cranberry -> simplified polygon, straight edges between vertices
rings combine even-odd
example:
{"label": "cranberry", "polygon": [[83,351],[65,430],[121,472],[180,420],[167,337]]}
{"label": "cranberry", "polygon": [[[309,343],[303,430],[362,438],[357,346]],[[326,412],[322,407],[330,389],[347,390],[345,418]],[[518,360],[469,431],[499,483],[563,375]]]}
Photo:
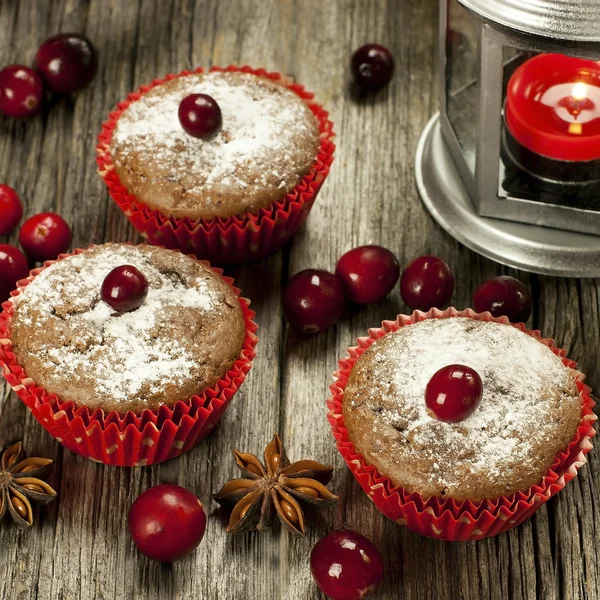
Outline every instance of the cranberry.
{"label": "cranberry", "polygon": [[130,534],[137,548],[148,558],[162,562],[172,562],[187,556],[198,547],[205,533],[207,519],[203,506],[199,499],[189,490],[173,484],[161,484],[147,490],[138,497],[130,508],[128,519]]}
{"label": "cranberry", "polygon": [[342,287],[336,276],[328,271],[312,269],[307,269],[296,274],[289,282],[283,292],[283,308],[285,316],[293,329],[300,333],[313,334],[324,330],[338,321],[344,309],[344,299]]}
{"label": "cranberry", "polygon": [[46,260],[56,259],[58,255],[65,252],[70,246],[72,237],[70,228],[66,221],[56,213],[47,212],[35,215],[26,220],[21,227],[19,234],[19,243],[25,252],[31,259],[42,262]]}
{"label": "cranberry", "polygon": [[17,248],[13,246],[5,244],[0,244],[0,303],[9,298],[10,292],[16,288],[16,283],[27,276],[29,272],[27,260],[23,253]]}
{"label": "cranberry", "polygon": [[49,38],[39,47],[36,57],[36,67],[47,85],[53,92],[66,95],[70,94],[86,86],[94,77],[97,70],[97,55],[94,47],[88,38],[77,34],[64,33]]}
{"label": "cranberry", "polygon": [[371,594],[383,579],[383,569],[381,556],[371,541],[362,535],[350,530],[339,530],[331,533],[317,542],[311,553],[310,562],[312,574],[319,588],[325,595],[333,600],[357,600],[365,598]]}
{"label": "cranberry", "polygon": [[353,76],[356,83],[361,87],[370,90],[377,90],[387,85],[392,78],[395,66],[395,62],[393,56],[387,48],[381,45],[375,44],[366,44],[355,51],[353,55],[351,64]]}
{"label": "cranberry", "polygon": [[43,93],[43,85],[39,76],[32,68],[22,65],[11,65],[0,70],[0,112],[9,117],[27,117],[36,114],[41,109]]}
{"label": "cranberry", "polygon": [[448,303],[452,295],[454,287],[454,277],[447,263],[436,256],[427,255],[416,258],[403,271],[400,282],[401,295],[405,303],[412,309],[428,310],[433,307],[439,308]]}
{"label": "cranberry", "polygon": [[425,395],[426,406],[438,420],[451,423],[461,421],[473,413],[481,401],[483,389],[481,378],[474,369],[460,364],[453,364],[444,367],[437,371],[431,378],[426,388]]}
{"label": "cranberry", "polygon": [[205,94],[191,94],[184,98],[179,105],[178,114],[181,125],[186,132],[191,136],[208,141],[212,140],[221,131],[222,125],[222,116],[220,108],[216,101],[212,97]]}
{"label": "cranberry", "polygon": [[116,311],[121,312],[125,312],[137,309],[142,305],[147,296],[148,290],[148,282],[145,276],[135,267],[131,265],[124,265],[115,268],[106,276],[103,282],[101,290],[101,296],[104,301]]}
{"label": "cranberry", "polygon": [[20,221],[23,215],[23,209],[22,204],[17,194],[14,189],[4,184],[0,184],[0,235],[7,235],[13,231]]}
{"label": "cranberry", "polygon": [[532,308],[531,294],[520,280],[508,276],[499,276],[490,279],[477,288],[473,296],[473,304],[476,311],[481,312],[489,311],[494,317],[505,316],[512,322],[525,322],[529,318]]}
{"label": "cranberry", "polygon": [[375,245],[367,245],[352,249],[344,254],[338,261],[335,272],[341,283],[348,299],[358,304],[367,304],[383,300],[392,289],[398,280],[400,272],[399,264],[395,255],[386,248]]}

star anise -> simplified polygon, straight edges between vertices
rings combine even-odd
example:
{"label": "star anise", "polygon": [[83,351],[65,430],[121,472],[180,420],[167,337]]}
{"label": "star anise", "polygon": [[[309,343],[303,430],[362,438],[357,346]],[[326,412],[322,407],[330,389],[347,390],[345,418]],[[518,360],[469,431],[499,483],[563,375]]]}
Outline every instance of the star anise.
{"label": "star anise", "polygon": [[283,524],[295,534],[305,535],[304,515],[300,504],[304,503],[309,506],[320,508],[334,504],[338,498],[325,485],[331,480],[333,468],[311,460],[302,460],[290,464],[279,436],[276,434],[264,451],[264,464],[253,454],[234,451],[236,463],[246,477],[229,481],[213,498],[220,504],[232,509],[227,531],[232,534],[253,529],[265,531],[276,513]]}
{"label": "star anise", "polygon": [[56,491],[39,477],[46,468],[54,462],[50,459],[32,457],[25,459],[22,452],[22,444],[19,442],[5,450],[0,461],[0,521],[8,511],[15,523],[23,527],[30,527],[33,522],[33,511],[31,502],[38,504],[47,504],[56,497]]}

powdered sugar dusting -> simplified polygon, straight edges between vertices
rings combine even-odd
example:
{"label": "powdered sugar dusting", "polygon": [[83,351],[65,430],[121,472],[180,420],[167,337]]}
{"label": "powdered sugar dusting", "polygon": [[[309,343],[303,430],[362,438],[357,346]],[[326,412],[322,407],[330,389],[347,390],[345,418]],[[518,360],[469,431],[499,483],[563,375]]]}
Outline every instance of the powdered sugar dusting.
{"label": "powdered sugar dusting", "polygon": [[[195,279],[183,281],[177,272],[163,272],[150,260],[151,256],[134,246],[111,244],[59,261],[39,274],[15,300],[19,319],[28,326],[46,322],[48,317],[56,317],[63,322],[56,327],[65,334],[59,336],[54,346],[46,345],[31,351],[38,358],[73,380],[92,374],[96,382],[98,394],[119,402],[141,396],[148,398],[162,393],[168,384],[177,384],[193,375],[196,364],[188,349],[177,340],[160,335],[168,311],[190,309],[206,312],[208,319],[218,308],[221,292],[215,288],[213,278],[202,270]],[[137,310],[126,313],[118,313],[100,299],[100,289],[105,276],[114,268],[125,264],[133,265],[146,276],[149,286],[147,298]]]}
{"label": "powdered sugar dusting", "polygon": [[[372,375],[367,386],[348,386],[347,391],[351,392],[353,408],[362,403],[376,414],[374,436],[397,439],[400,445],[398,463],[404,459],[427,460],[429,481],[451,493],[461,486],[461,479],[467,473],[498,481],[505,477],[507,471],[536,458],[535,449],[549,440],[552,434],[546,424],[554,425],[566,404],[574,401],[572,376],[560,359],[541,343],[510,326],[494,323],[485,323],[464,318],[426,320],[389,334],[374,344],[364,357],[370,356]],[[483,395],[481,403],[475,412],[465,420],[452,424],[439,421],[428,414],[424,399],[425,389],[431,376],[442,367],[451,364],[463,364],[475,369],[483,380]]]}
{"label": "powdered sugar dusting", "polygon": [[[299,139],[311,139],[315,132],[315,122],[303,101],[291,91],[250,74],[213,73],[180,77],[150,92],[129,106],[120,117],[113,136],[113,153],[120,151],[125,154],[129,148],[150,157],[154,163],[165,165],[171,177],[181,182],[187,193],[196,194],[212,188],[244,190],[249,186],[282,188],[288,186],[291,172],[305,169],[306,156],[293,150]],[[216,100],[222,112],[223,128],[214,140],[206,141],[191,137],[182,129],[178,116],[179,104],[184,97],[194,93],[208,94]]]}

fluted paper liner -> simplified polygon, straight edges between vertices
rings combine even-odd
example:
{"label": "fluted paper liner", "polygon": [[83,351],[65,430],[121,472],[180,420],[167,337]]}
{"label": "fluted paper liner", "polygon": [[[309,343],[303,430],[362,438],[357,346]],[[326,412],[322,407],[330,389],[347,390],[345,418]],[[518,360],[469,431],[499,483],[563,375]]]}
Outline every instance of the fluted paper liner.
{"label": "fluted paper liner", "polygon": [[586,455],[592,447],[590,440],[595,434],[593,423],[597,418],[593,412],[594,401],[590,397],[590,388],[583,383],[584,375],[578,372],[576,383],[580,394],[582,417],[575,437],[564,451],[558,454],[542,481],[525,490],[492,500],[458,502],[451,498],[424,497],[395,486],[389,478],[382,475],[361,456],[349,438],[342,412],[342,397],[351,371],[356,361],[374,341],[389,333],[426,319],[464,317],[485,321],[492,321],[511,325],[543,343],[569,367],[576,370],[576,363],[568,359],[564,350],[556,348],[553,340],[542,338],[539,332],[527,330],[523,324],[511,324],[506,317],[495,318],[489,313],[476,313],[470,309],[459,311],[453,308],[442,311],[435,308],[426,313],[415,311],[411,316],[399,315],[395,321],[384,321],[380,328],[370,329],[368,337],[359,338],[356,346],[348,349],[348,357],[339,361],[339,369],[333,376],[335,383],[330,386],[332,396],[327,403],[329,421],[340,452],[357,481],[382,513],[393,521],[423,535],[440,539],[458,541],[476,540],[502,533],[520,524],[566,485],[586,462]]}
{"label": "fluted paper liner", "polygon": [[[114,411],[106,414],[100,409],[94,411],[47,392],[26,375],[12,351],[10,328],[15,306],[11,298],[2,304],[3,311],[0,315],[0,368],[5,379],[45,429],[63,445],[77,454],[107,464],[122,466],[141,466],[161,462],[175,457],[191,449],[212,431],[248,373],[256,354],[257,326],[253,321],[254,313],[249,307],[249,301],[241,296],[232,279],[222,276],[222,270],[211,267],[206,261],[198,261],[211,268],[232,288],[238,298],[244,317],[246,334],[241,353],[231,368],[216,385],[185,401],[179,401],[171,407],[163,405],[156,410],[146,409],[139,415],[131,411],[121,414]],[[29,277],[18,282],[18,288],[10,294],[14,299],[42,271],[56,261],[47,261],[43,267],[32,270]],[[60,255],[58,260],[86,251],[78,248],[73,253]]]}
{"label": "fluted paper liner", "polygon": [[333,126],[326,111],[314,101],[314,96],[301,85],[282,75],[248,67],[229,66],[225,68],[213,67],[208,72],[220,71],[249,73],[280,82],[305,100],[318,121],[320,134],[320,144],[317,156],[309,173],[304,176],[294,189],[278,201],[256,212],[226,218],[202,219],[176,218],[152,209],[127,190],[115,172],[110,152],[112,136],[119,117],[130,104],[138,100],[150,90],[176,77],[205,72],[202,68],[177,74],[170,74],[149,84],[130,94],[110,113],[99,134],[97,148],[97,163],[99,173],[106,184],[110,195],[138,232],[150,243],[181,250],[220,265],[239,264],[256,260],[279,248],[293,237],[306,218],[328,173],[334,157]]}

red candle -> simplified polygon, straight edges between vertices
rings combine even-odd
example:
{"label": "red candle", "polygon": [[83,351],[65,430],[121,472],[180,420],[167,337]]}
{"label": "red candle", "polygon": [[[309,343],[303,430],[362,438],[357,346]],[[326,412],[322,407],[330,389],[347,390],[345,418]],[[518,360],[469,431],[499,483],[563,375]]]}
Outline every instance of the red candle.
{"label": "red candle", "polygon": [[558,54],[542,54],[529,59],[516,69],[508,84],[505,107],[505,118],[508,129],[516,141],[529,150],[550,159],[566,161],[591,161],[600,159],[600,62],[570,57]]}

